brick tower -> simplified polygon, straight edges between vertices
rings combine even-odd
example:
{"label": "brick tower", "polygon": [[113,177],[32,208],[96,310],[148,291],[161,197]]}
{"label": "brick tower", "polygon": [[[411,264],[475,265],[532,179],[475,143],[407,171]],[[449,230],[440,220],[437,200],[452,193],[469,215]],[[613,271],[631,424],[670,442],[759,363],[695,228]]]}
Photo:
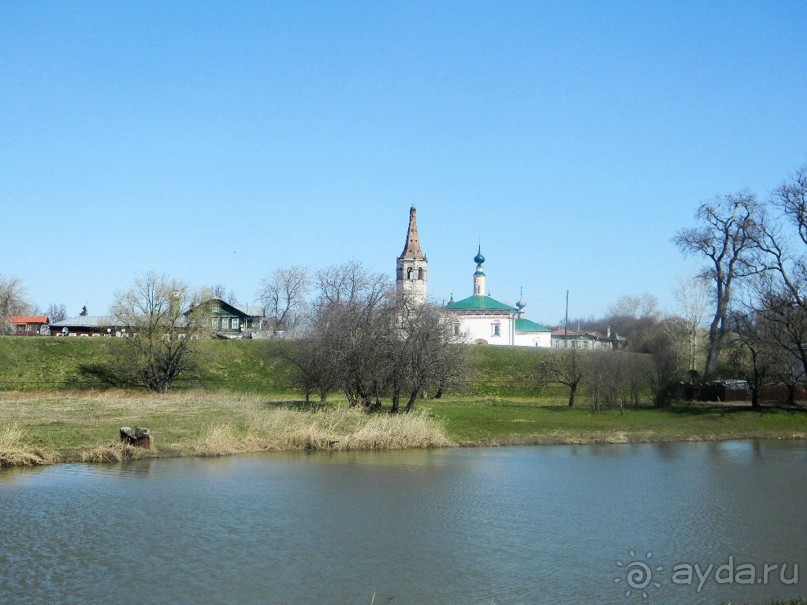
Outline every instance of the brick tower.
{"label": "brick tower", "polygon": [[428,272],[428,261],[420,246],[416,220],[416,208],[411,206],[408,230],[405,246],[401,255],[396,260],[396,289],[411,296],[412,302],[419,305],[426,303]]}

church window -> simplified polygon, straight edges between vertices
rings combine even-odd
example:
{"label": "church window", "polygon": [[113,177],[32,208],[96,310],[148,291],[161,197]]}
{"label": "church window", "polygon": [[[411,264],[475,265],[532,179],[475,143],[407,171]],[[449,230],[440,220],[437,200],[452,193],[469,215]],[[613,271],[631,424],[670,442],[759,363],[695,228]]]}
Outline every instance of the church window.
{"label": "church window", "polygon": [[454,324],[453,328],[453,332],[454,336],[458,336],[460,332],[460,329],[458,324]]}
{"label": "church window", "polygon": [[501,332],[500,333],[501,327],[499,322],[495,322],[493,323],[492,324],[492,330],[491,332],[492,336],[500,336]]}
{"label": "church window", "polygon": [[412,280],[414,279],[413,274],[413,270],[411,267],[407,269],[407,278],[408,280]]}
{"label": "church window", "polygon": [[423,269],[422,267],[418,269],[418,275],[417,279],[419,280],[423,280]]}

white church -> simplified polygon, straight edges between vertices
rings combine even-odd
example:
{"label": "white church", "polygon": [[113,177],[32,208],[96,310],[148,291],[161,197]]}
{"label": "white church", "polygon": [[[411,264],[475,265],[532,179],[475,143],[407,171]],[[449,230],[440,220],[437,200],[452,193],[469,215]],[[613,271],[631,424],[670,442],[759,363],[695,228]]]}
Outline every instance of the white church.
{"label": "white church", "polygon": [[[486,294],[486,276],[483,269],[485,260],[480,247],[474,259],[476,269],[473,275],[473,295],[458,301],[450,300],[445,307],[452,319],[454,332],[467,343],[538,347],[551,347],[551,330],[525,318],[526,302],[521,298],[514,307],[496,300]],[[396,260],[396,289],[408,293],[418,305],[426,302],[428,276],[428,261],[420,246],[416,220],[416,210],[413,205],[410,210],[410,216],[406,242],[402,253]]]}

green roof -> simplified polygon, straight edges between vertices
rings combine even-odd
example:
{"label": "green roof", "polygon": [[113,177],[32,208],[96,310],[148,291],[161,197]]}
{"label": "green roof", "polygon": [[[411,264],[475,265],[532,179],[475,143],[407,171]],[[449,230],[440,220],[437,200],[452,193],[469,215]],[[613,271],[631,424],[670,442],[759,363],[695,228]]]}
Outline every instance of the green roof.
{"label": "green roof", "polygon": [[550,329],[545,327],[530,320],[526,319],[521,319],[517,318],[515,321],[515,330],[519,332],[551,332]]}
{"label": "green roof", "polygon": [[500,302],[488,296],[480,295],[474,295],[465,299],[447,304],[447,308],[453,310],[489,310],[512,311],[518,311],[515,308]]}

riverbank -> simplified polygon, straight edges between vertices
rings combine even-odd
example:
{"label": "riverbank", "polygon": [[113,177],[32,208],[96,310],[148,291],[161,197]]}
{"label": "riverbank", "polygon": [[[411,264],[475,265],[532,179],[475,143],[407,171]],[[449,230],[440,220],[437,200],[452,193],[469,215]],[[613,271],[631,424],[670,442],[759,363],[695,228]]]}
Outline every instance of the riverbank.
{"label": "riverbank", "polygon": [[[781,439],[807,439],[807,410],[767,408],[757,412],[749,407],[703,404],[678,405],[668,409],[645,408],[591,412],[588,406],[569,408],[559,400],[529,398],[457,397],[422,402],[417,412],[409,415],[367,414],[339,403],[309,404],[294,399],[295,394],[278,393],[271,397],[193,392],[163,395],[111,391],[105,392],[0,393],[0,466],[48,464],[62,462],[101,462],[153,456],[214,456],[263,451],[398,449],[461,446],[622,443],[724,440],[758,438]],[[154,438],[153,451],[118,444],[119,427],[149,427]]]}

